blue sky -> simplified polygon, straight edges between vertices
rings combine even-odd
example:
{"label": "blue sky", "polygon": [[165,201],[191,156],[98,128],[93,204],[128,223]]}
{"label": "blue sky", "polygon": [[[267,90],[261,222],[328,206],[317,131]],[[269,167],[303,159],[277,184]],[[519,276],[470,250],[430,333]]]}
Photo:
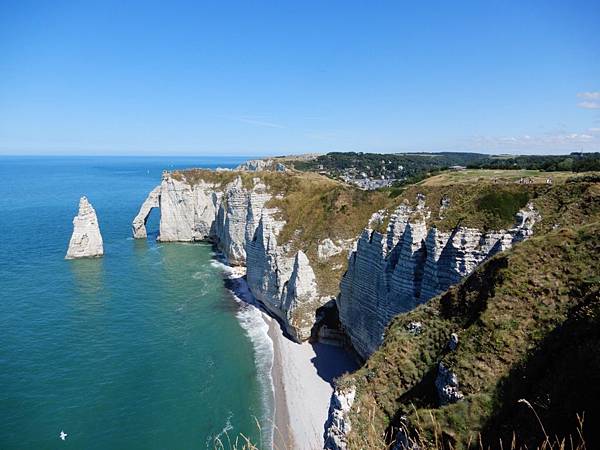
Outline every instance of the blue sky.
{"label": "blue sky", "polygon": [[219,2],[51,1],[0,0],[0,154],[188,154],[257,155],[337,151],[393,152],[455,150],[522,153],[555,153],[600,150],[600,1],[573,1],[369,2],[339,1]]}

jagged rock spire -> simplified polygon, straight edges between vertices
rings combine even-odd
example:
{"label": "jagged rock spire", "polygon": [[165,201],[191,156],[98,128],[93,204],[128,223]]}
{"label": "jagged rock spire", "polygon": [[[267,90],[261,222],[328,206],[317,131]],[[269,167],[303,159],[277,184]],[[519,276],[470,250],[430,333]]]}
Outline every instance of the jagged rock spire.
{"label": "jagged rock spire", "polygon": [[93,207],[86,197],[84,196],[80,198],[78,215],[73,218],[73,232],[65,258],[70,259],[103,256],[103,241],[100,233],[97,216]]}

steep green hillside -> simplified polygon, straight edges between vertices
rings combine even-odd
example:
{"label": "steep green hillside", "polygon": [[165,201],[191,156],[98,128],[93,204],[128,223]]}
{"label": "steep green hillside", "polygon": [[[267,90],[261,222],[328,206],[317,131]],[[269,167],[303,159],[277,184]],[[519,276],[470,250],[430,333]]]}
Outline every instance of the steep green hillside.
{"label": "steep green hillside", "polygon": [[[462,283],[410,313],[398,316],[388,328],[384,344],[359,371],[340,380],[339,385],[356,385],[357,395],[350,417],[353,426],[349,439],[351,448],[380,448],[382,435],[392,440],[402,423],[406,424],[410,434],[426,447],[467,448],[470,441],[478,449],[480,436],[485,446],[498,447],[500,438],[508,449],[514,432],[520,445],[535,446],[544,440],[543,431],[531,409],[518,399],[525,399],[532,404],[550,436],[563,436],[577,432],[576,414],[585,414],[584,430],[589,448],[599,448],[597,425],[600,419],[600,226],[597,222],[573,228],[563,228],[535,237],[487,261]],[[440,362],[456,374],[464,398],[456,403],[440,406],[435,383]],[[460,341],[453,352],[448,345],[450,333],[457,333]],[[422,322],[422,333],[415,334],[408,331],[409,323]]]}

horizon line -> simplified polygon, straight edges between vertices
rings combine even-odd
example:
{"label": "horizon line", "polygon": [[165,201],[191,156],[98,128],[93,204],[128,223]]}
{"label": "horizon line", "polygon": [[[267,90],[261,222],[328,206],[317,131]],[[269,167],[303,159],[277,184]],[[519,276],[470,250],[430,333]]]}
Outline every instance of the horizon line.
{"label": "horizon line", "polygon": [[412,155],[425,154],[462,153],[477,154],[493,156],[567,156],[577,153],[599,153],[600,149],[587,151],[581,150],[564,150],[564,153],[522,153],[518,151],[495,153],[483,151],[461,150],[412,151],[384,152],[375,152],[350,150],[340,151],[340,150],[324,152],[309,152],[270,154],[260,155],[254,154],[170,154],[125,154],[103,153],[28,153],[24,154],[8,153],[0,153],[0,157],[122,157],[153,158],[151,157],[168,158],[209,158],[213,157],[226,158],[238,158],[259,159],[298,156],[313,154],[318,156],[333,153],[346,153],[369,154],[392,155]]}

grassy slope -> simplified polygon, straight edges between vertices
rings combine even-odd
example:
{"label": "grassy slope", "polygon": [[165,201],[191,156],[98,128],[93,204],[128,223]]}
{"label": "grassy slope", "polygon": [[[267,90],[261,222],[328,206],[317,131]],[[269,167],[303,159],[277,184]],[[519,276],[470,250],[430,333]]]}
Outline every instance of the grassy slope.
{"label": "grassy slope", "polygon": [[[531,200],[544,219],[536,227],[536,233],[549,231],[555,224],[561,226],[576,223],[582,223],[583,218],[595,213],[592,209],[599,209],[600,184],[589,182],[566,182],[578,179],[570,173],[564,172],[547,173],[536,171],[516,170],[512,171],[468,170],[459,172],[447,172],[398,190],[390,189],[390,195],[405,199],[414,204],[417,193],[424,193],[426,197],[426,205],[433,211],[438,211],[442,197],[450,198],[450,205],[441,219],[434,214],[428,222],[443,230],[448,231],[459,225],[489,230],[507,229],[513,225],[516,212]],[[525,185],[514,182],[522,177],[531,177],[534,183]],[[554,185],[546,185],[545,181],[548,176],[553,178]]]}
{"label": "grassy slope", "polygon": [[[479,432],[485,441],[496,444],[501,436],[509,443],[513,429],[522,443],[540,442],[540,428],[533,415],[516,401],[524,397],[533,403],[550,433],[574,432],[576,413],[586,412],[586,421],[594,434],[594,426],[600,419],[599,408],[593,398],[600,398],[600,261],[600,225],[595,223],[573,229],[565,228],[533,238],[488,261],[462,283],[410,313],[398,316],[389,327],[384,344],[357,373],[340,380],[341,384],[356,384],[358,389],[352,420],[354,426],[351,437],[352,448],[376,448],[381,444],[372,438],[392,431],[404,414],[415,425],[421,438],[433,445],[435,434],[457,447],[465,447],[469,440],[477,442]],[[439,408],[433,383],[441,360],[456,373],[465,399],[452,405]],[[424,332],[418,336],[406,332],[407,323],[418,320],[424,324]],[[459,347],[450,353],[446,345],[451,332],[459,333]]]}

